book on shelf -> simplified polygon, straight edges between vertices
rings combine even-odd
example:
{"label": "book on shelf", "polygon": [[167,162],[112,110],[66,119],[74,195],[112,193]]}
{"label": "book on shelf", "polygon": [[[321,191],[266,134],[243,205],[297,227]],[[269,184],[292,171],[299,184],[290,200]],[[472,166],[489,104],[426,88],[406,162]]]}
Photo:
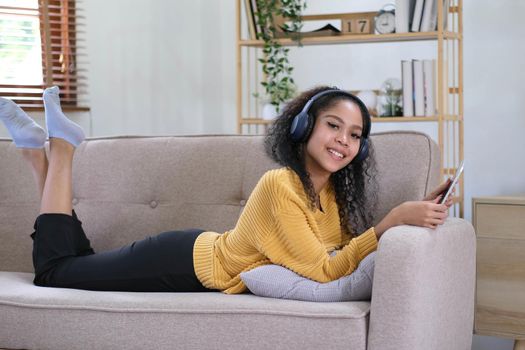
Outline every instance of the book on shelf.
{"label": "book on shelf", "polygon": [[395,33],[404,33],[409,32],[412,24],[412,20],[415,8],[416,0],[396,0],[395,7],[396,5],[395,20]]}
{"label": "book on shelf", "polygon": [[425,0],[417,0],[415,6],[412,20],[411,31],[414,32],[419,32],[420,28],[421,20],[423,12]]}
{"label": "book on shelf", "polygon": [[[448,20],[450,0],[416,0],[413,13],[410,19],[411,23],[409,26],[411,32],[428,32],[437,30],[438,6],[443,6],[443,29],[446,31]],[[410,1],[408,0],[396,0],[399,1]]]}
{"label": "book on shelf", "polygon": [[438,0],[425,0],[424,8],[422,17],[421,21],[420,32],[425,32],[434,31],[436,27],[437,21],[437,4]]}
{"label": "book on shelf", "polygon": [[408,31],[410,31],[411,26],[412,26],[415,9],[416,1],[418,0],[409,0],[410,4],[409,5],[409,10],[408,27]]}
{"label": "book on shelf", "polygon": [[403,108],[403,116],[430,117],[436,115],[436,85],[437,81],[436,68],[436,60],[421,60],[415,59],[413,60],[405,60],[401,61],[402,80]]}
{"label": "book on shelf", "polygon": [[424,92],[423,69],[423,62],[420,60],[413,60],[413,82],[414,104],[414,116],[420,117],[425,115],[425,104],[424,106],[425,99]]}
{"label": "book on shelf", "polygon": [[256,23],[255,12],[256,8],[253,7],[257,5],[255,0],[244,0],[244,5],[247,17],[247,21],[249,33],[249,36],[251,40],[256,40],[257,38],[257,29]]}
{"label": "book on shelf", "polygon": [[403,116],[414,116],[413,83],[413,79],[412,60],[404,60],[401,67],[402,73],[402,83],[403,105]]}
{"label": "book on shelf", "polygon": [[436,97],[436,65],[435,60],[423,60],[423,75],[424,89],[425,111],[425,116],[434,116],[436,113],[435,105]]}

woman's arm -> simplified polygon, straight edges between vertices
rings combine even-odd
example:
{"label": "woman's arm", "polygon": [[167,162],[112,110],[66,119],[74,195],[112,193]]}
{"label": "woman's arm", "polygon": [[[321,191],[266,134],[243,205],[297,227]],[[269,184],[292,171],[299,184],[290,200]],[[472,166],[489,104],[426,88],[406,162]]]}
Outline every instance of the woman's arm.
{"label": "woman's arm", "polygon": [[434,229],[439,225],[443,224],[448,215],[448,209],[454,202],[449,198],[445,204],[439,204],[444,191],[450,183],[450,178],[440,185],[421,201],[404,202],[390,211],[375,227],[375,229],[378,240],[385,231],[392,227],[402,225],[409,225],[425,227]]}
{"label": "woman's arm", "polygon": [[299,206],[290,206],[285,210],[278,210],[274,212],[275,218],[275,228],[263,243],[261,247],[261,253],[270,259],[272,263],[283,266],[304,277],[323,283],[331,281],[352,273],[366,256],[377,249],[377,240],[373,228],[354,238],[333,257],[328,254],[320,238],[316,228],[316,224],[309,220],[307,216]]}

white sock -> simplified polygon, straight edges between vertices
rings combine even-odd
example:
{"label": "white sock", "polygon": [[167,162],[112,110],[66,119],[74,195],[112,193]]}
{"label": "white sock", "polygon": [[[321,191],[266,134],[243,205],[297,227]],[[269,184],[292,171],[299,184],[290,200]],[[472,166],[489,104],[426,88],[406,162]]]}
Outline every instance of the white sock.
{"label": "white sock", "polygon": [[8,99],[0,97],[0,118],[8,130],[17,148],[43,148],[47,137],[45,130],[35,122],[17,105],[12,101]]}
{"label": "white sock", "polygon": [[60,105],[59,90],[58,86],[53,86],[53,87],[45,89],[43,96],[45,111],[45,115],[47,128],[50,138],[60,138],[65,140],[76,147],[86,138],[81,127],[67,118],[67,116],[63,113]]}

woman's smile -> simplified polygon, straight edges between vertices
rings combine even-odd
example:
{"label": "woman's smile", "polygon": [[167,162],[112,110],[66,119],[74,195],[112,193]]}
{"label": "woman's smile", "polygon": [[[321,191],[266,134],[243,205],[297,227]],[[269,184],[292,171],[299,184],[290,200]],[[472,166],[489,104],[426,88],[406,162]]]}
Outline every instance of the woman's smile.
{"label": "woman's smile", "polygon": [[336,160],[337,161],[341,161],[346,157],[343,153],[339,152],[336,150],[332,148],[328,148],[328,151],[332,158]]}

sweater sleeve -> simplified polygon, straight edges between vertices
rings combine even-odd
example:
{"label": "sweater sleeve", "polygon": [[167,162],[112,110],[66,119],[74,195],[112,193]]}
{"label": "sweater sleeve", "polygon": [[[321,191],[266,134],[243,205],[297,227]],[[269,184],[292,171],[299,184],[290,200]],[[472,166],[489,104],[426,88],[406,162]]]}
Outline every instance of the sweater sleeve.
{"label": "sweater sleeve", "polygon": [[370,253],[377,249],[377,238],[373,227],[351,241],[338,252],[338,254],[332,257],[328,254],[309,223],[305,213],[297,206],[293,206],[284,212],[280,211],[274,213],[276,226],[272,235],[267,236],[263,246],[263,253],[274,263],[284,266],[305,277],[323,283],[328,282],[350,274],[355,270],[360,262]]}

